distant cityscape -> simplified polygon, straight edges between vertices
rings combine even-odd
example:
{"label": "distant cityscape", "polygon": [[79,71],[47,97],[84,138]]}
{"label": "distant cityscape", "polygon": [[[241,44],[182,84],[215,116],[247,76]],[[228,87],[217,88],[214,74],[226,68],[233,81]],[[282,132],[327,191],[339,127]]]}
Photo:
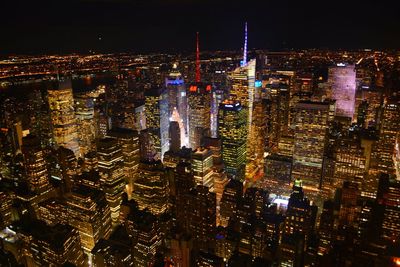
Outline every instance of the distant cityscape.
{"label": "distant cityscape", "polygon": [[0,266],[89,266],[180,267],[267,266],[276,267],[325,266],[400,266],[400,52],[363,49],[348,51],[310,49],[277,51],[248,49],[248,26],[246,22],[243,31],[243,47],[233,51],[202,51],[202,33],[193,34],[193,54],[135,54],[127,53],[24,56],[4,56],[0,63]]}

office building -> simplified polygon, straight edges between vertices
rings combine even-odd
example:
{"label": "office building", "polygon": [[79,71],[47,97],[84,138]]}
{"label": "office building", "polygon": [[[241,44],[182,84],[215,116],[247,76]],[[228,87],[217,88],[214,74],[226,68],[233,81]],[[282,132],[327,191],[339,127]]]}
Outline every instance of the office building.
{"label": "office building", "polygon": [[122,200],[122,195],[125,189],[125,183],[124,166],[123,155],[121,146],[116,139],[110,138],[106,138],[99,140],[97,147],[98,147],[97,153],[98,159],[98,167],[101,179],[102,188],[106,195],[106,198],[109,204],[113,226],[117,225],[119,222],[119,217],[120,207]]}
{"label": "office building", "polygon": [[212,179],[213,169],[213,157],[212,152],[210,149],[198,147],[192,154],[192,167],[194,175],[195,183],[198,185],[202,185],[207,187],[211,190],[213,190],[213,188],[214,184]]}
{"label": "office building", "polygon": [[168,140],[169,136],[169,129],[168,106],[168,96],[166,92],[161,88],[156,87],[152,87],[145,91],[145,105],[146,127],[153,136],[154,141],[154,146],[156,150],[156,159],[162,159],[165,152],[169,150],[169,144]]}
{"label": "office building", "polygon": [[59,83],[56,89],[48,90],[48,98],[49,106],[51,113],[51,117],[53,128],[53,136],[55,141],[58,146],[63,146],[67,148],[72,150],[76,156],[80,156],[80,150],[78,141],[77,124],[75,115],[73,94],[72,89],[71,80],[66,80]]}
{"label": "office building", "polygon": [[243,107],[238,101],[233,101],[227,100],[220,104],[218,123],[218,130],[220,138],[222,142],[222,155],[225,171],[233,178],[240,181],[244,181],[245,177],[247,134],[247,109]]}
{"label": "office building", "polygon": [[339,63],[335,66],[329,68],[328,81],[331,87],[332,93],[332,97],[336,102],[336,112],[337,116],[347,117],[353,119],[354,114],[355,110],[355,103],[356,81],[356,74],[355,67],[356,66],[342,63]]}
{"label": "office building", "polygon": [[169,183],[166,171],[160,161],[142,161],[139,165],[139,170],[138,177],[133,185],[135,189],[131,197],[138,203],[139,209],[143,210],[146,209],[150,212],[155,215],[159,215],[164,213],[168,211],[170,207],[169,202]]}
{"label": "office building", "polygon": [[326,134],[328,126],[329,110],[329,104],[325,102],[318,102],[300,101],[296,106],[296,112],[294,136],[294,148],[293,157],[292,180],[299,179],[303,180],[305,189],[309,189],[314,190],[320,188],[321,184],[322,167],[326,141]]}

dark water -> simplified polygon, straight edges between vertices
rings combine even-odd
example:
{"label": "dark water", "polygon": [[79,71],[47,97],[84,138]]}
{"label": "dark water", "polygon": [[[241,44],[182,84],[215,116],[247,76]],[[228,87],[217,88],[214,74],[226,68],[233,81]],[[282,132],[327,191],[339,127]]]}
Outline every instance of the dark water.
{"label": "dark water", "polygon": [[[38,90],[44,90],[54,88],[55,81],[44,81],[40,82],[35,82],[23,84],[17,84],[11,85],[4,87],[0,87],[0,98],[14,97],[19,100],[25,100],[33,91]],[[114,84],[116,80],[115,76],[109,73],[97,74],[93,76],[89,76],[72,79],[73,93],[79,93],[93,90],[100,85],[104,85],[108,86]]]}

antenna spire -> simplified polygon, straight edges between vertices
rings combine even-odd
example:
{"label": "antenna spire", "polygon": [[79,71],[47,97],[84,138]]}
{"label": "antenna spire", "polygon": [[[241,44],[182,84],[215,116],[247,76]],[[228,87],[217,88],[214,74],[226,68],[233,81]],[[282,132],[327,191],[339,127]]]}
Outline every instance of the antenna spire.
{"label": "antenna spire", "polygon": [[247,63],[247,22],[245,22],[245,30],[244,28],[245,34],[244,42],[243,57],[242,66],[245,66]]}
{"label": "antenna spire", "polygon": [[201,78],[200,73],[200,60],[199,43],[199,32],[197,32],[196,35],[196,75],[195,80],[196,82],[200,82]]}

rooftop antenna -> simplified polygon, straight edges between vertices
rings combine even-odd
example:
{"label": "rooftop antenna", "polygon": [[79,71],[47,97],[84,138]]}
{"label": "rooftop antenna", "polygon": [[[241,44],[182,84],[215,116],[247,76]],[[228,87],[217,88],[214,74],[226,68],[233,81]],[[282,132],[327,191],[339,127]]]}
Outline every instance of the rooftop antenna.
{"label": "rooftop antenna", "polygon": [[195,80],[196,82],[200,82],[201,78],[200,73],[200,63],[199,40],[199,32],[197,32],[196,35],[196,75]]}
{"label": "rooftop antenna", "polygon": [[243,60],[241,65],[244,66],[247,64],[247,22],[245,22],[245,30],[244,28],[245,32],[244,45],[243,54]]}

